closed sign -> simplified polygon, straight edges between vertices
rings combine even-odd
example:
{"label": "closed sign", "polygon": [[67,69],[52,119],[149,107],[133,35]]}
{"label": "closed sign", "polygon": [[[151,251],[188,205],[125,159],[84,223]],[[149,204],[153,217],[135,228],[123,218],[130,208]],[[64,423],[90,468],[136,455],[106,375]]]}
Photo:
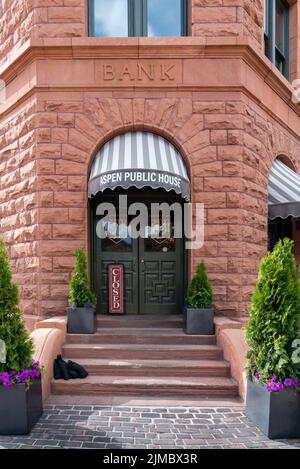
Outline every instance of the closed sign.
{"label": "closed sign", "polygon": [[124,266],[121,264],[111,264],[108,266],[109,272],[108,270],[109,276],[109,314],[124,314]]}

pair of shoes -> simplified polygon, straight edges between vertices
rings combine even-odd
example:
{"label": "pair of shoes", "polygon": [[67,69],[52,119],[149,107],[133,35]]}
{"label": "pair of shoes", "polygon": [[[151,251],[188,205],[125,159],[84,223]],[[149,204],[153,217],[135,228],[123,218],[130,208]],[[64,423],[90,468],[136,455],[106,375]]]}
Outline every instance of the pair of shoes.
{"label": "pair of shoes", "polygon": [[54,362],[54,379],[57,380],[62,379],[66,380],[73,379],[85,379],[88,375],[87,371],[80,365],[74,362],[70,361],[67,362],[63,360],[62,356],[58,355]]}

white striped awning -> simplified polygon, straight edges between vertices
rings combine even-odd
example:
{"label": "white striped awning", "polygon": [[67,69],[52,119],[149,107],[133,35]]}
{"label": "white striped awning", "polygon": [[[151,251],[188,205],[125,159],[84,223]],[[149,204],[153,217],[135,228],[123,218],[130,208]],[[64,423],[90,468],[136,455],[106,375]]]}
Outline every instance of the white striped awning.
{"label": "white striped awning", "polygon": [[175,147],[164,138],[155,134],[144,132],[128,132],[128,133],[118,136],[107,142],[97,154],[93,163],[91,170],[89,182],[89,197],[107,189],[114,189],[118,187],[125,189],[132,187],[140,188],[149,187],[156,189],[162,188],[168,191],[173,190],[189,202],[190,198],[190,183],[185,164],[182,157]]}
{"label": "white striped awning", "polygon": [[269,178],[269,219],[282,218],[284,219],[290,216],[297,218],[300,217],[300,175],[296,173],[282,162],[277,160],[273,163]]}

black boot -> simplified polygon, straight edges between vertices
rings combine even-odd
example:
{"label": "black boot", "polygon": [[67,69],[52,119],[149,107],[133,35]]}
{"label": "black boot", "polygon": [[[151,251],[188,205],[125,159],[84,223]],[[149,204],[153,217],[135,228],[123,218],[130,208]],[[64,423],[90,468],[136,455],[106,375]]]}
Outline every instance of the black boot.
{"label": "black boot", "polygon": [[77,372],[72,370],[73,369],[68,368],[69,379],[78,379],[80,378]]}
{"label": "black boot", "polygon": [[55,359],[54,362],[54,379],[57,380],[58,380],[63,378],[61,370],[60,365],[57,359]]}
{"label": "black boot", "polygon": [[55,367],[59,368],[61,377],[57,379],[60,379],[69,380],[69,375],[67,363],[63,360],[61,355],[58,355],[56,360],[55,361],[56,364]]}
{"label": "black boot", "polygon": [[86,378],[88,375],[88,373],[82,366],[75,362],[69,361],[68,362],[68,368],[69,372],[76,372],[79,378],[82,379]]}

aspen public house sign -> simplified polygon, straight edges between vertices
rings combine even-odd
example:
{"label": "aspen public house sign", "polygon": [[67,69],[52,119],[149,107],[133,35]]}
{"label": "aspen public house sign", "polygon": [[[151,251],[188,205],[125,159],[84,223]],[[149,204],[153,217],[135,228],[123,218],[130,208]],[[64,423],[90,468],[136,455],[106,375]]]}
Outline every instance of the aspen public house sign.
{"label": "aspen public house sign", "polygon": [[127,188],[128,184],[133,185],[137,187],[141,184],[145,185],[148,183],[151,185],[158,185],[162,187],[168,186],[168,187],[176,189],[180,189],[181,185],[181,178],[164,172],[144,170],[133,170],[125,171],[122,170],[118,171],[107,173],[100,176],[99,183],[99,187],[102,192],[107,188],[112,186],[119,185],[122,187]]}

